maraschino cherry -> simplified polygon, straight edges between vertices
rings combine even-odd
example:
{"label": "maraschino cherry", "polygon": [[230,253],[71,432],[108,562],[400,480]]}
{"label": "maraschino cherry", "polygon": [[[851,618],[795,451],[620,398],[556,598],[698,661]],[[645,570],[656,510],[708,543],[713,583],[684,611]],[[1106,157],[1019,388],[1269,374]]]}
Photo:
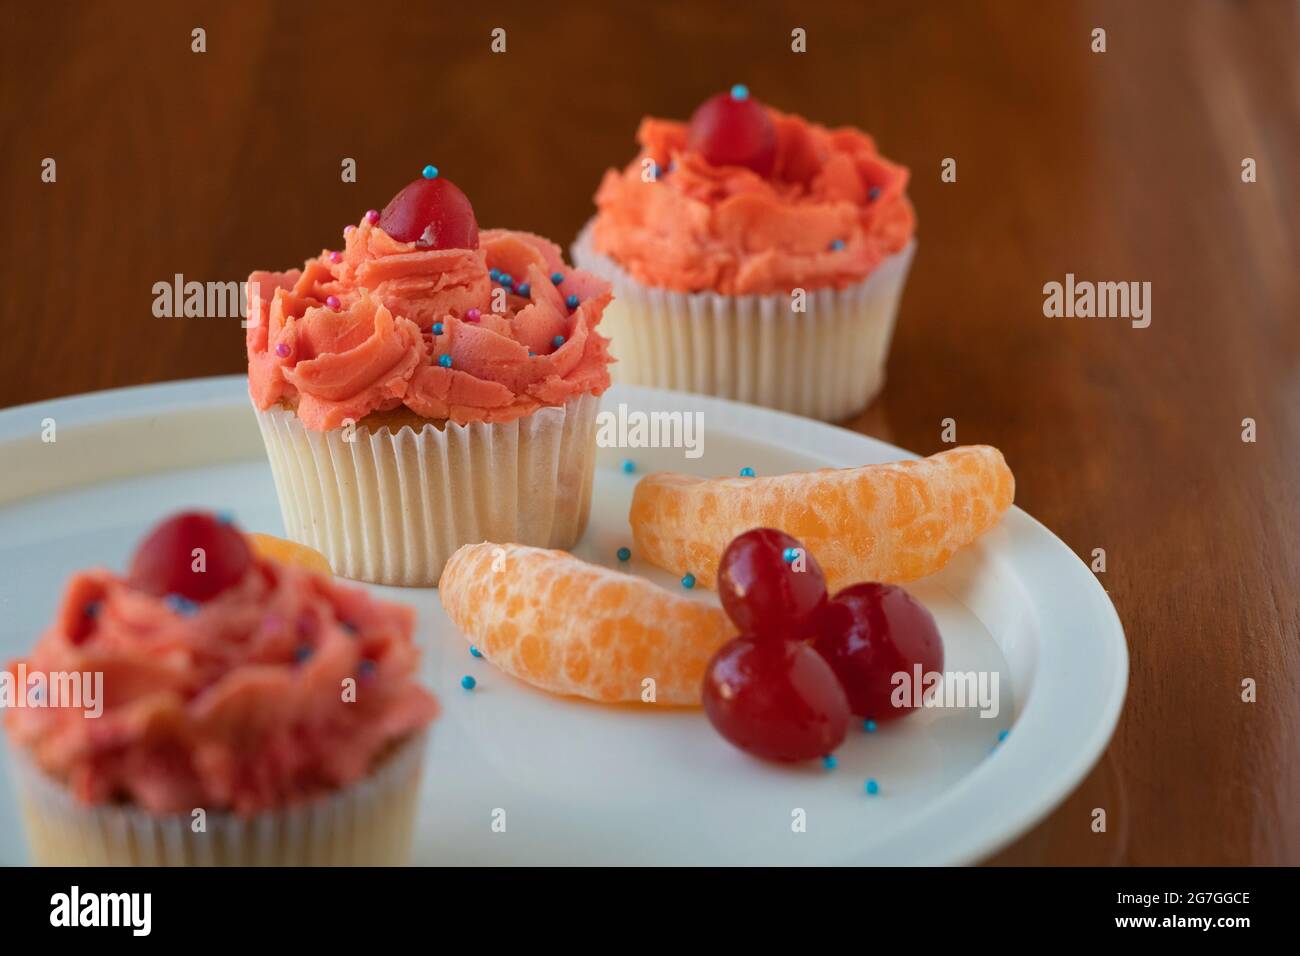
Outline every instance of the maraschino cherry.
{"label": "maraschino cherry", "polygon": [[750,96],[746,86],[736,84],[729,92],[712,97],[698,107],[691,118],[688,131],[688,147],[700,153],[712,166],[744,166],[764,177],[771,175],[776,155],[776,129],[766,109]]}
{"label": "maraschino cherry", "polygon": [[814,636],[810,621],[828,599],[822,570],[812,555],[792,536],[771,528],[757,528],[739,535],[728,546],[719,561],[718,590],[723,608],[740,631],[759,637],[771,636],[792,639],[805,639]]}
{"label": "maraschino cherry", "polygon": [[706,714],[719,733],[736,747],[762,758],[780,761],[798,761],[827,756],[845,740],[850,712],[848,701],[833,670],[811,646],[798,641],[740,636],[722,646],[708,664],[702,694]]}
{"label": "maraschino cherry", "polygon": [[139,545],[131,561],[128,579],[132,587],[160,597],[174,595],[196,603],[210,600],[242,580],[252,565],[253,557],[245,537],[230,524],[204,512],[184,512],[165,520],[154,528]]}
{"label": "maraschino cherry", "polygon": [[855,716],[883,720],[902,716],[915,709],[910,702],[896,707],[890,698],[895,688],[893,675],[904,672],[913,681],[915,667],[919,664],[922,675],[942,672],[944,657],[943,643],[932,614],[905,590],[893,585],[870,582],[853,585],[838,592],[819,614],[818,635],[812,645],[827,660],[843,686]]}
{"label": "maraschino cherry", "polygon": [[407,185],[392,198],[379,216],[377,225],[400,242],[414,242],[419,249],[478,249],[478,228],[472,206],[463,192],[439,173],[436,167],[426,166],[421,176]]}

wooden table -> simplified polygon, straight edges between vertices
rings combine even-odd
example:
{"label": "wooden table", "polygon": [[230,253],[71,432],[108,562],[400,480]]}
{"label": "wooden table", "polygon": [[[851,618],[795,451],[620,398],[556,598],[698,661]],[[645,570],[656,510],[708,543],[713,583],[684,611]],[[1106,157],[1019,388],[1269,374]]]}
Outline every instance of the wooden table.
{"label": "wooden table", "polygon": [[[152,285],[180,273],[190,280],[242,280],[253,267],[285,268],[338,239],[339,231],[433,160],[474,199],[480,222],[530,229],[567,242],[591,212],[591,195],[604,168],[627,161],[642,114],[685,117],[701,97],[743,80],[764,100],[830,124],[857,124],[876,135],[886,154],[911,166],[920,241],[881,400],[849,426],[926,454],[940,449],[940,420],[954,417],[959,441],[999,445],[1018,476],[1018,502],[1087,559],[1104,548],[1106,585],[1128,633],[1132,668],[1125,714],[1106,756],[1072,798],[996,863],[1300,864],[1300,294],[1297,289],[1300,127],[1296,5],[1281,2],[1091,3],[834,4],[807,13],[801,3],[705,16],[697,4],[610,6],[578,13],[499,4],[441,17],[375,1],[353,4],[170,3],[5,6],[0,30],[1,178],[0,406],[116,386],[243,370],[238,320],[154,318]],[[1151,323],[1044,316],[1043,286],[1070,273],[1082,280],[1151,282]],[[490,53],[490,30],[507,29],[507,53]],[[357,160],[358,183],[339,181],[344,157]],[[1108,832],[1091,832],[1092,808],[1108,810]],[[957,159],[957,182],[940,182],[943,158]],[[793,28],[807,30],[807,53],[791,52]],[[41,182],[43,158],[57,160],[57,183]],[[206,29],[206,53],[191,52],[192,28]],[[1106,29],[1107,52],[1091,52],[1095,27]],[[1257,182],[1242,182],[1245,157],[1257,161]],[[1256,681],[1257,702],[1242,702],[1244,679]],[[1244,418],[1256,422],[1257,441],[1242,442]]]}

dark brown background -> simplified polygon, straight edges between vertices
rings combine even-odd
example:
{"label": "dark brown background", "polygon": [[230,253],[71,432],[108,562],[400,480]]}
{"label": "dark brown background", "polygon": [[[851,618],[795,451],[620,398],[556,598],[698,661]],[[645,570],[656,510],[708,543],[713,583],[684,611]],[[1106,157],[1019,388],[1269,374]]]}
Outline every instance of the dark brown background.
{"label": "dark brown background", "polygon": [[[242,280],[252,268],[285,268],[338,239],[340,227],[385,200],[430,161],[472,196],[481,224],[531,229],[567,243],[588,215],[599,174],[629,158],[642,114],[685,117],[702,97],[744,80],[761,99],[828,124],[856,124],[875,134],[887,155],[911,166],[921,245],[901,313],[884,396],[851,426],[926,454],[940,448],[940,419],[956,418],[959,440],[998,444],[1018,475],[1018,502],[1084,556],[1105,547],[1107,586],[1129,636],[1132,676],[1124,715],[1108,754],[1082,787],[1041,827],[996,858],[999,863],[1300,863],[1300,392],[1298,307],[1300,106],[1296,5],[1282,2],[872,4],[399,4],[359,3],[4,4],[0,35],[0,263],[0,407],[94,389],[243,370],[242,334],[234,320],[152,318],[153,283],[167,279]],[[1084,279],[1151,281],[1153,324],[1044,318],[1041,287],[1069,271]],[[507,28],[508,53],[489,53],[489,31]],[[340,160],[357,159],[359,183],[340,183]],[[40,161],[58,159],[58,184],[40,183]],[[940,160],[958,159],[958,183],[940,183]],[[1091,808],[1108,809],[1108,833],[1090,832]],[[1090,53],[1090,30],[1108,30],[1108,53]],[[789,51],[794,26],[808,30],[808,53]],[[206,28],[208,52],[190,53],[190,30]],[[1240,161],[1257,159],[1259,182],[1242,183]],[[1258,681],[1258,703],[1240,702],[1244,677]],[[1258,443],[1240,441],[1245,416],[1258,421]]]}

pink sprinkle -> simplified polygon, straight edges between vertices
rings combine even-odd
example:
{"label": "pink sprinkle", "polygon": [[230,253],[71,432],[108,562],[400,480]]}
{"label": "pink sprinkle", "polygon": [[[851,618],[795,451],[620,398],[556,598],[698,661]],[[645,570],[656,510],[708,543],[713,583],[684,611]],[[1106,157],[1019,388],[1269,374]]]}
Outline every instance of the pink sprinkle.
{"label": "pink sprinkle", "polygon": [[325,301],[327,306],[333,310],[338,311],[340,307],[340,301],[337,296],[329,295]]}
{"label": "pink sprinkle", "polygon": [[481,314],[480,310],[476,308],[470,308],[465,315],[466,320],[470,322],[477,322],[480,320]]}
{"label": "pink sprinkle", "polygon": [[329,259],[332,263],[336,263],[340,262],[342,258],[342,254],[337,251],[333,251],[329,253]]}
{"label": "pink sprinkle", "polygon": [[378,222],[379,216],[378,210],[371,209],[366,212],[365,217],[368,222],[373,225]]}
{"label": "pink sprinkle", "polygon": [[350,224],[345,226],[343,230],[343,235],[346,237],[354,230],[355,226]]}
{"label": "pink sprinkle", "polygon": [[277,345],[275,350],[277,355],[282,358],[288,357],[290,353],[290,347],[286,344],[280,343],[282,344]]}
{"label": "pink sprinkle", "polygon": [[283,621],[278,615],[272,614],[266,614],[263,619],[262,626],[263,630],[270,632],[276,632],[280,631],[283,625]]}

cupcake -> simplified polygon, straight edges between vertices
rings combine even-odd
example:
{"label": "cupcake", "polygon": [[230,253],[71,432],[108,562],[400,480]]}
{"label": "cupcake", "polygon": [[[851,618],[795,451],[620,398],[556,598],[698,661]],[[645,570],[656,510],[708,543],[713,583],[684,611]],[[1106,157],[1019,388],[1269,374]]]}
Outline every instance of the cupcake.
{"label": "cupcake", "polygon": [[596,329],[611,298],[610,283],[564,264],[559,247],[536,234],[478,229],[470,203],[459,189],[430,165],[380,212],[373,210],[344,231],[346,247],[309,259],[301,271],[252,273],[249,285],[250,312],[247,339],[250,393],[266,444],[288,536],[325,554],[338,575],[390,585],[434,586],[449,555],[464,543],[495,540],[566,549],[578,542],[589,515],[599,397],[609,385],[609,343]]}
{"label": "cupcake", "polygon": [[759,104],[742,85],[701,104],[689,124],[646,118],[637,133],[641,152],[623,171],[607,170],[595,198],[598,210],[572,247],[576,264],[611,281],[616,296],[604,323],[619,356],[618,380],[722,396],[826,420],[839,420],[862,409],[880,390],[896,311],[914,249],[915,214],[905,192],[909,171],[881,157],[871,137],[852,128],[829,129]]}
{"label": "cupcake", "polygon": [[233,865],[400,864],[409,852],[425,734],[438,709],[435,699],[414,680],[419,653],[412,640],[413,614],[298,564],[266,558],[229,524],[203,513],[186,513],[163,522],[140,544],[125,578],[103,569],[78,573],[68,582],[56,618],[27,658],[8,665],[11,679],[26,695],[4,713],[32,858],[41,865]]}

